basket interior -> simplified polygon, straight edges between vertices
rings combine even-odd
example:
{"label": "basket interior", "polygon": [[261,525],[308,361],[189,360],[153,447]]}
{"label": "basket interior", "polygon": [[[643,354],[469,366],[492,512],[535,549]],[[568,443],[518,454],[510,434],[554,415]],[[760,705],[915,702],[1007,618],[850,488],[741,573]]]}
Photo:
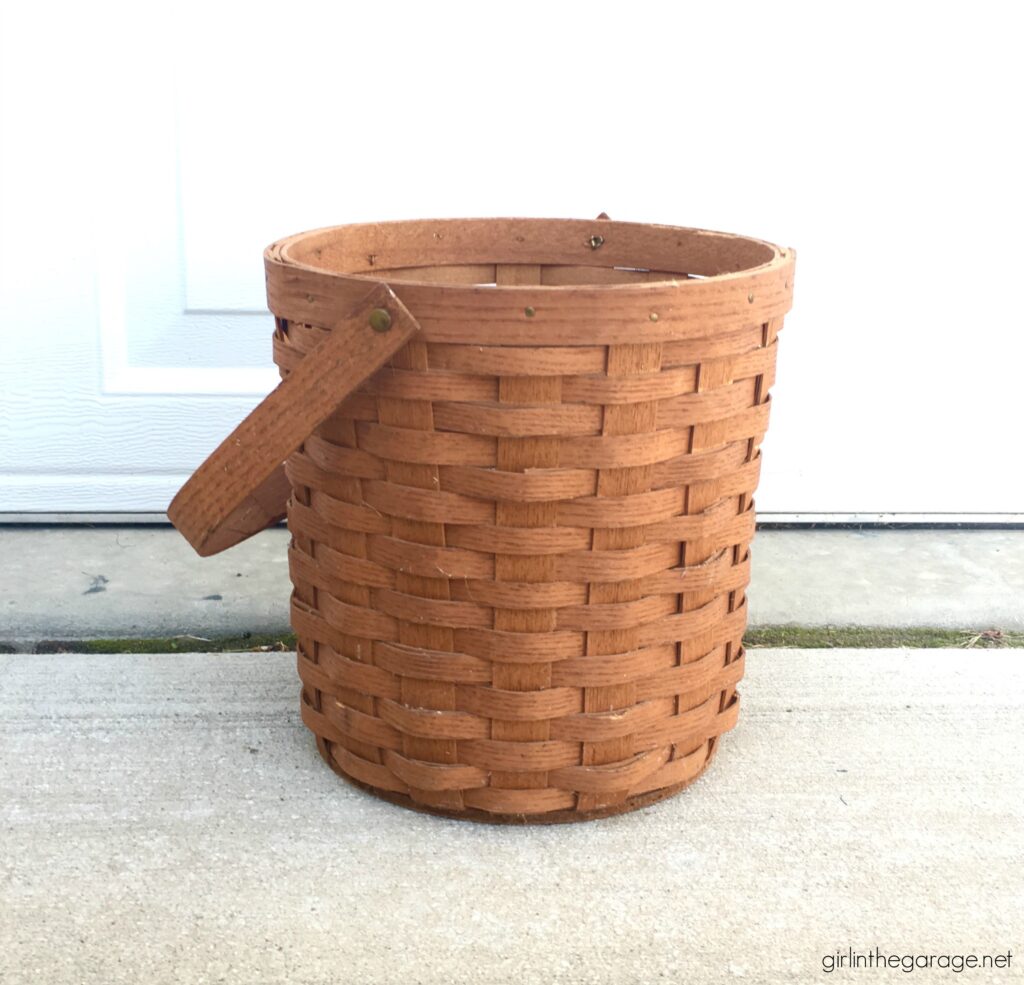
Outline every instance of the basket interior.
{"label": "basket interior", "polygon": [[340,274],[386,279],[392,283],[409,283],[544,287],[561,288],[586,285],[608,285],[701,278],[755,269],[773,261],[778,249],[759,240],[702,230],[599,220],[515,219],[471,219],[467,220],[432,220],[352,225],[316,231],[297,238],[287,247],[288,258],[293,262]]}

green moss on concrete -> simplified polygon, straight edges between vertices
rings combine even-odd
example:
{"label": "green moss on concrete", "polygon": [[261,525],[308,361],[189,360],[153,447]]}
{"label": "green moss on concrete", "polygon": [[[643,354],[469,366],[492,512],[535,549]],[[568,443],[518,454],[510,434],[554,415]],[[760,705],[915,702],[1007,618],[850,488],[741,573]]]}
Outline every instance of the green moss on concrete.
{"label": "green moss on concrete", "polygon": [[[1024,647],[1024,633],[1003,633],[998,630],[946,629],[925,627],[903,628],[840,626],[812,627],[783,625],[754,628],[747,630],[744,641],[748,648],[839,648],[862,649],[891,648],[975,648]],[[297,642],[293,633],[276,634],[244,634],[237,636],[206,638],[188,635],[159,638],[138,638],[40,641],[29,648],[36,653],[170,653],[293,650]],[[0,652],[5,652],[5,644],[0,644]]]}
{"label": "green moss on concrete", "polygon": [[295,646],[294,634],[243,634],[239,636],[208,638],[187,635],[161,638],[130,639],[54,640],[40,641],[34,648],[35,653],[131,653],[136,654],[209,652],[293,650]]}
{"label": "green moss on concrete", "polygon": [[843,626],[810,627],[785,625],[755,628],[747,631],[743,642],[750,648],[847,648],[864,649],[887,648],[935,648],[1024,647],[1024,634],[1006,634],[996,630],[971,630],[924,627],[902,628]]}

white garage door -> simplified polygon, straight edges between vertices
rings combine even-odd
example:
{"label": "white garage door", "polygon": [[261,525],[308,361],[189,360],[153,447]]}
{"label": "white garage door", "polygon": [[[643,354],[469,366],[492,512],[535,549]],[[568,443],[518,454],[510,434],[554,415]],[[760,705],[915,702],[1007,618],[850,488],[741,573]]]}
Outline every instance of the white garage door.
{"label": "white garage door", "polygon": [[2,297],[0,512],[160,512],[187,474],[276,380],[270,357],[271,318],[264,311],[261,248],[279,235],[334,222],[458,215],[597,215],[725,229],[780,241],[799,249],[796,306],[784,332],[759,505],[763,515],[870,519],[881,515],[988,520],[1024,513],[1024,499],[1013,479],[1020,424],[1022,223],[1016,104],[1024,80],[1012,30],[977,11],[967,20],[933,9],[879,5],[877,15],[822,6],[516,4],[512,21],[482,5],[330,5],[293,15],[246,8],[157,16],[139,4],[101,22],[89,5],[3,14]]}

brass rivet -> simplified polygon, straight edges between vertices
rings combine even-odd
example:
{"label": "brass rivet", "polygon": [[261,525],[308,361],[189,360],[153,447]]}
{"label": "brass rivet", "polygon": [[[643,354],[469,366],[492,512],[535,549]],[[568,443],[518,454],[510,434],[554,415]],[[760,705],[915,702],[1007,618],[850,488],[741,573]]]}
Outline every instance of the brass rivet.
{"label": "brass rivet", "polygon": [[749,304],[754,302],[754,294],[752,293],[748,293],[748,300]]}
{"label": "brass rivet", "polygon": [[652,311],[649,315],[649,320],[652,322],[657,322],[659,318],[658,313]]}
{"label": "brass rivet", "polygon": [[602,246],[604,242],[604,238],[602,236],[594,234],[587,240],[587,244],[591,249],[595,250]]}
{"label": "brass rivet", "polygon": [[376,308],[369,314],[369,324],[372,330],[376,332],[381,333],[389,331],[392,326],[392,318],[389,312],[383,308]]}
{"label": "brass rivet", "polygon": [[535,308],[531,306],[527,306],[524,310],[525,317],[534,317],[535,313]]}

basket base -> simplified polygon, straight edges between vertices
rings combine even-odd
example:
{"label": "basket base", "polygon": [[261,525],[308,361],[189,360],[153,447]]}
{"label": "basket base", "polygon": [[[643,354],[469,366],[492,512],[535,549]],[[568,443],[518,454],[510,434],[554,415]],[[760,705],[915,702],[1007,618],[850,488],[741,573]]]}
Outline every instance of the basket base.
{"label": "basket base", "polygon": [[718,742],[713,740],[707,757],[699,772],[682,783],[637,795],[621,803],[590,811],[565,810],[534,814],[499,814],[472,808],[459,811],[447,810],[423,804],[406,795],[373,787],[353,778],[338,765],[331,755],[324,740],[317,736],[316,744],[321,756],[333,771],[353,786],[382,800],[419,812],[452,819],[503,825],[539,825],[560,824],[596,820],[622,814],[652,805],[670,797],[687,787],[703,775],[714,758]]}

